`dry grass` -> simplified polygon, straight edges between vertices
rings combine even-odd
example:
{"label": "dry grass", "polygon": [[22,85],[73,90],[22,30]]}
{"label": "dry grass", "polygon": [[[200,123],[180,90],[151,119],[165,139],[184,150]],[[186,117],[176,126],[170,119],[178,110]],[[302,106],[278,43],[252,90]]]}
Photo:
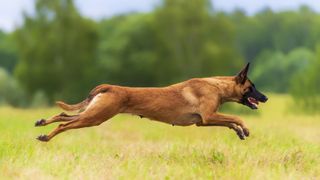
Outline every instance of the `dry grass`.
{"label": "dry grass", "polygon": [[35,140],[36,135],[48,132],[54,128],[57,124],[42,128],[34,128],[33,124],[36,119],[53,115],[61,111],[57,109],[48,109],[26,110],[7,108],[0,108],[0,130],[1,134],[0,147],[0,169],[1,179],[110,179],[246,179],[320,179],[320,116],[291,115],[286,109],[289,97],[276,95],[272,95],[269,102],[261,107],[259,115],[255,116],[241,115],[251,129],[251,135],[246,141],[240,141],[233,131],[226,128],[212,127],[178,127],[150,121],[129,115],[120,115],[98,127],[70,131],[59,135],[49,143],[42,143]]}

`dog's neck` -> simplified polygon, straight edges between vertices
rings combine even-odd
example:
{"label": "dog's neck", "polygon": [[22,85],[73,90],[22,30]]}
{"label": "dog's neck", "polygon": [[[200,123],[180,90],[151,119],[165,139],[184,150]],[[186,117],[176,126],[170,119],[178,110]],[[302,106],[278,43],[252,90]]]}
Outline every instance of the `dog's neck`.
{"label": "dog's neck", "polygon": [[205,78],[210,84],[214,86],[218,89],[221,96],[221,99],[222,103],[227,102],[239,102],[240,100],[240,96],[238,91],[237,90],[237,86],[238,86],[235,80],[235,77],[233,76],[217,76],[215,77]]}

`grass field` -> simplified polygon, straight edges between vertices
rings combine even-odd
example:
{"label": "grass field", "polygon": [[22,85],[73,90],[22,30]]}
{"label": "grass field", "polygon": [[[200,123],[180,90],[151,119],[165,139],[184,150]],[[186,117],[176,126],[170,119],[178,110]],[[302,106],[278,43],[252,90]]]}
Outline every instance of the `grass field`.
{"label": "grass field", "polygon": [[268,103],[260,105],[259,115],[241,115],[251,130],[251,136],[245,141],[239,140],[235,133],[227,128],[215,127],[180,127],[168,125],[129,115],[119,115],[98,127],[88,128],[77,130],[72,130],[61,134],[48,143],[38,142],[35,138],[40,134],[45,134],[52,130],[57,124],[46,127],[38,128],[33,127],[35,120],[48,117],[61,112],[56,108],[46,109],[23,110],[4,107],[0,108],[0,179],[122,179],[320,179],[320,116],[291,115],[287,110],[289,96],[272,95]]}

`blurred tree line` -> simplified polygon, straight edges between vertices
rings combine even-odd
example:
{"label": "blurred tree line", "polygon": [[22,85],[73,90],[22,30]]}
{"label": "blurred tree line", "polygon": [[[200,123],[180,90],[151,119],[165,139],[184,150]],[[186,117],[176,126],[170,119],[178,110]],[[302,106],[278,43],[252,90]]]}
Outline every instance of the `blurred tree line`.
{"label": "blurred tree line", "polygon": [[250,76],[261,90],[279,93],[291,93],[300,105],[315,110],[316,105],[320,106],[320,82],[319,78],[320,62],[320,15],[306,6],[301,6],[299,10],[293,11],[275,12],[267,8],[251,16],[246,15],[244,11],[237,9],[230,13],[216,11],[208,0],[163,0],[151,13],[132,13],[115,16],[97,22],[82,16],[76,8],[72,0],[36,0],[35,5],[35,13],[31,14],[23,13],[24,23],[13,32],[9,33],[0,32],[0,102],[18,106],[43,105],[52,103],[55,99],[63,99],[69,102],[77,102],[84,98],[92,87],[100,83],[106,83],[133,86],[161,86],[195,77],[201,77],[219,75],[234,75],[246,61],[251,61],[253,66]]}

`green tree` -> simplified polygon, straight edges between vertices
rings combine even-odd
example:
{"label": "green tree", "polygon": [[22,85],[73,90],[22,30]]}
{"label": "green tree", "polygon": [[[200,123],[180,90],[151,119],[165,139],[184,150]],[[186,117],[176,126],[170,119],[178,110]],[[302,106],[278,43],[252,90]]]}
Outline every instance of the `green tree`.
{"label": "green tree", "polygon": [[[160,81],[176,81],[198,76],[210,76],[220,74],[230,74],[235,72],[242,64],[242,59],[239,53],[236,51],[234,39],[234,28],[230,20],[223,14],[216,14],[212,11],[211,6],[208,0],[193,0],[189,1],[179,0],[164,0],[163,4],[156,9],[155,14],[155,26],[158,43],[160,46],[157,50],[157,56],[162,58],[157,67],[159,67],[155,73],[162,74],[165,79]],[[173,78],[166,78],[166,75]]]}
{"label": "green tree", "polygon": [[132,14],[130,15],[117,17],[107,20],[102,21],[100,25],[100,35],[101,39],[99,45],[100,63],[103,68],[103,75],[104,81],[117,84],[135,86],[152,86],[156,85],[156,77],[154,70],[156,69],[155,62],[160,60],[157,56],[155,50],[157,46],[154,36],[154,32],[152,28],[152,15],[148,14]]}
{"label": "green tree", "polygon": [[15,66],[17,62],[17,57],[15,48],[13,43],[12,36],[11,34],[8,34],[0,30],[0,67],[2,67],[6,69],[9,73],[12,73]]}
{"label": "green tree", "polygon": [[302,72],[309,66],[314,58],[313,52],[305,48],[297,48],[287,54],[285,54],[280,51],[265,51],[258,56],[257,60],[253,64],[254,68],[252,70],[251,76],[254,81],[259,88],[274,92],[283,93],[289,92],[290,85],[290,81],[297,73]]}
{"label": "green tree", "polygon": [[288,11],[274,12],[267,7],[253,16],[247,16],[242,10],[237,10],[230,14],[229,16],[236,28],[236,43],[239,50],[248,61],[254,61],[259,55],[261,53],[266,50],[275,51],[280,51],[284,53],[288,53],[293,50],[300,47],[305,47],[310,49],[314,49],[316,44],[319,40],[320,36],[319,15],[306,6],[301,6],[298,11]]}
{"label": "green tree", "polygon": [[99,26],[101,39],[99,45],[100,64],[104,69],[104,79],[111,83],[118,83],[123,85],[140,86],[150,86],[165,85],[190,78],[194,77],[227,74],[234,74],[242,64],[242,60],[241,56],[236,49],[234,39],[234,28],[230,20],[223,14],[214,14],[210,8],[210,3],[206,0],[195,1],[167,0],[153,12],[155,13],[145,14],[130,14],[116,17],[102,21]]}
{"label": "green tree", "polygon": [[317,17],[316,13],[309,8],[305,6],[301,6],[299,11],[289,11],[281,12],[277,14],[278,22],[281,22],[276,30],[273,35],[273,45],[275,49],[280,50],[286,53],[298,47],[304,47],[312,49],[314,48],[320,36],[318,26],[320,25],[317,21]]}
{"label": "green tree", "polygon": [[21,88],[15,79],[4,69],[0,67],[0,105],[3,104],[8,104],[14,106],[26,106],[26,99],[24,91]]}
{"label": "green tree", "polygon": [[70,101],[77,101],[83,98],[94,85],[97,74],[95,70],[96,62],[96,53],[98,37],[95,23],[90,20],[83,18],[76,9],[72,0],[58,0],[54,1],[46,0],[37,0],[35,7],[35,15],[30,15],[24,14],[24,22],[23,26],[17,29],[15,33],[15,39],[20,60],[15,70],[15,75],[29,94],[32,95],[38,91],[43,91],[48,97],[51,102],[57,97],[66,99]]}
{"label": "green tree", "polygon": [[320,74],[320,47],[318,47],[316,51],[316,55],[309,65],[306,69],[305,71],[302,71],[296,74],[291,80],[291,87],[290,92],[295,102],[295,106],[296,106],[308,112],[318,113],[320,112],[319,108],[320,104],[320,78],[319,80]]}
{"label": "green tree", "polygon": [[235,27],[236,31],[236,35],[235,39],[237,47],[243,56],[250,62],[254,61],[257,56],[264,50],[268,49],[269,50],[274,50],[273,43],[273,37],[277,32],[281,23],[278,17],[278,15],[268,8],[266,8],[259,12],[253,16],[246,16],[245,13],[240,10],[234,11],[230,16]]}

